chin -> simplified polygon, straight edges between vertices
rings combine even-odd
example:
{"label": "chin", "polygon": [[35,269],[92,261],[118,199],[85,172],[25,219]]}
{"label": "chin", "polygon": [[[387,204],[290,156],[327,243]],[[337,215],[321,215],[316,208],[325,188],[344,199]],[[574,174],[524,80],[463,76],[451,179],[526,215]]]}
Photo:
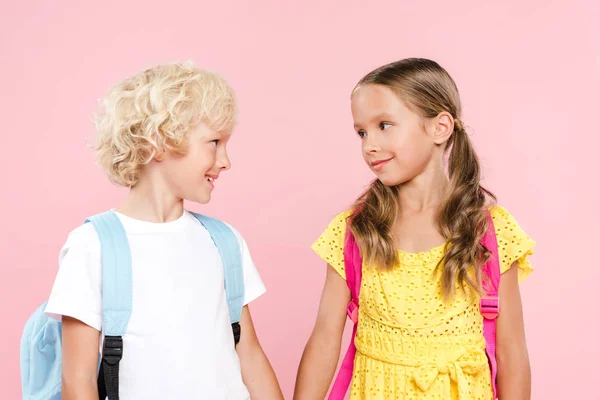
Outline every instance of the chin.
{"label": "chin", "polygon": [[197,194],[199,195],[195,195],[187,197],[186,200],[194,202],[200,204],[206,204],[210,202],[211,198],[211,194]]}
{"label": "chin", "polygon": [[208,195],[200,197],[197,201],[200,204],[205,204],[209,203],[211,199],[211,195]]}
{"label": "chin", "polygon": [[386,177],[378,177],[379,181],[385,185],[386,186],[391,187],[395,186],[400,185],[408,181],[409,180],[403,179],[394,178]]}
{"label": "chin", "polygon": [[391,187],[405,184],[413,180],[419,175],[418,171],[412,170],[408,171],[401,169],[403,170],[389,171],[385,171],[388,173],[383,173],[377,177],[381,183],[382,183],[386,186]]}

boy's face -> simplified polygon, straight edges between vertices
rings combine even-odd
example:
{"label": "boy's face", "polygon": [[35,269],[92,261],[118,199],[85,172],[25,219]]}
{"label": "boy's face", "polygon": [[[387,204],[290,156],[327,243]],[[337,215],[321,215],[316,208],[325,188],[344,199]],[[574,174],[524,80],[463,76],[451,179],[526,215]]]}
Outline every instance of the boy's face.
{"label": "boy's face", "polygon": [[218,132],[201,122],[189,132],[189,143],[186,153],[182,155],[167,151],[161,164],[164,178],[172,193],[179,198],[203,204],[208,203],[211,198],[211,193],[215,186],[215,182],[221,172],[229,169],[231,165],[226,150],[226,145],[232,133]]}

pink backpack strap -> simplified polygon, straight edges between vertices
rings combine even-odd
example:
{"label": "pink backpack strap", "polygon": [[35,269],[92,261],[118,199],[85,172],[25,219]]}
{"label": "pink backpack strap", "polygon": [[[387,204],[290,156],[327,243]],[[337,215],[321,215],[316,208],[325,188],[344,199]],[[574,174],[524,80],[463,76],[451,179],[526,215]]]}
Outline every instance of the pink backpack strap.
{"label": "pink backpack strap", "polygon": [[500,310],[500,302],[498,293],[501,274],[498,253],[498,245],[494,225],[491,217],[488,213],[488,228],[482,240],[482,244],[491,254],[487,263],[483,266],[482,271],[484,276],[483,283],[484,294],[480,301],[480,311],[483,317],[483,332],[486,343],[486,351],[491,370],[494,399],[497,399],[497,378],[496,345],[496,323]]}
{"label": "pink backpack strap", "polygon": [[359,248],[349,226],[347,226],[344,245],[344,258],[346,278],[346,282],[350,290],[351,296],[351,300],[348,306],[347,314],[354,325],[351,339],[349,347],[340,367],[339,371],[329,395],[328,400],[340,400],[344,399],[352,379],[356,349],[354,341],[357,329],[360,288],[362,277],[362,260]]}

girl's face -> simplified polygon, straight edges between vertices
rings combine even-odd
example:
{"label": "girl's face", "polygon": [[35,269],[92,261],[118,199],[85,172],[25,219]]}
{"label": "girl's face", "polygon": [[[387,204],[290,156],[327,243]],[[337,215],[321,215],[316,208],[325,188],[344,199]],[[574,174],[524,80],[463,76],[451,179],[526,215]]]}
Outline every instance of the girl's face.
{"label": "girl's face", "polygon": [[355,130],[362,141],[362,152],[364,160],[380,181],[387,186],[394,186],[410,181],[424,172],[432,162],[439,149],[435,135],[428,131],[431,127],[428,120],[414,112],[389,88],[382,85],[369,84],[358,87],[353,93],[351,99],[351,107]]}

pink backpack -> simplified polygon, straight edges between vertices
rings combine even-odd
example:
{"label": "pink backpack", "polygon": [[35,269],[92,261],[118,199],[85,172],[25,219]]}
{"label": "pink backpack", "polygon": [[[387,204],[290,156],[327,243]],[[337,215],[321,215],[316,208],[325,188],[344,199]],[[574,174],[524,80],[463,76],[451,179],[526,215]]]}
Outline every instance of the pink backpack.
{"label": "pink backpack", "polygon": [[[498,246],[492,218],[488,214],[488,229],[481,242],[492,254],[489,260],[483,267],[483,273],[489,279],[484,279],[484,289],[486,296],[481,298],[480,309],[483,319],[483,331],[486,342],[486,352],[490,366],[492,378],[492,383],[495,400],[497,396],[497,389],[496,385],[497,365],[495,356],[496,342],[496,319],[499,314],[499,302],[498,291],[500,280],[500,269],[498,257]],[[358,322],[359,297],[362,275],[362,260],[358,246],[351,230],[347,228],[345,237],[344,256],[346,276],[346,281],[351,293],[351,299],[347,312],[349,319],[354,323],[351,342],[329,395],[328,400],[340,400],[344,399],[352,378],[356,348],[354,343]]]}

